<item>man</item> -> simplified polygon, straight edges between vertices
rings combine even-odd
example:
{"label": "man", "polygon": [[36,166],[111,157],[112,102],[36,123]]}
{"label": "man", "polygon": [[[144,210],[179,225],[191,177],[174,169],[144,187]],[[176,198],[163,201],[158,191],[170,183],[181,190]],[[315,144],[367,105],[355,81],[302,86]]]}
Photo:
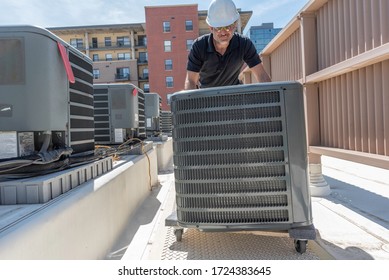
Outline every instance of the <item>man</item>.
{"label": "man", "polygon": [[187,72],[185,84],[185,89],[191,89],[241,84],[238,77],[245,62],[251,70],[256,79],[260,82],[270,82],[271,80],[264,68],[254,45],[250,39],[235,32],[240,16],[232,0],[213,0],[210,4],[206,21],[209,26],[210,34],[204,35],[196,39],[193,44],[188,57]]}

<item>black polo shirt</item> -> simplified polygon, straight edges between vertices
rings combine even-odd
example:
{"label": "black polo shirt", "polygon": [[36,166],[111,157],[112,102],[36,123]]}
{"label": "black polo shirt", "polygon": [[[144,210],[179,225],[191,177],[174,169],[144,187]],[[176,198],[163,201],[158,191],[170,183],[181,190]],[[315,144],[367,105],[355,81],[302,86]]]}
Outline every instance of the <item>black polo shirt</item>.
{"label": "black polo shirt", "polygon": [[250,68],[258,65],[261,61],[254,45],[250,39],[237,33],[234,34],[224,55],[219,54],[215,49],[213,42],[213,33],[202,36],[196,39],[193,44],[190,52],[188,58],[187,70],[199,73],[200,75],[200,83],[202,88],[211,87],[233,85],[239,84],[239,79],[238,79],[242,66],[246,63]]}

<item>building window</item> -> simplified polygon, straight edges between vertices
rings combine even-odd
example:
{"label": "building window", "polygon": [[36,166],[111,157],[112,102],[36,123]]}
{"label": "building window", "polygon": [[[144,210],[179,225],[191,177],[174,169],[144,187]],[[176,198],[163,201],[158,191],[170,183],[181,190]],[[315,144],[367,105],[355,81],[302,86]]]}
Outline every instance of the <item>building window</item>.
{"label": "building window", "polygon": [[173,68],[173,63],[171,59],[166,59],[165,62],[165,70],[172,70]]}
{"label": "building window", "polygon": [[192,39],[187,39],[186,42],[186,50],[188,50],[188,52],[191,48],[194,40]]}
{"label": "building window", "polygon": [[112,61],[112,54],[108,53],[104,55],[106,56],[105,57],[106,61]]}
{"label": "building window", "polygon": [[169,40],[165,41],[164,42],[164,51],[167,52],[171,52],[172,50],[171,41],[167,41]]}
{"label": "building window", "polygon": [[141,46],[145,46],[146,48],[147,44],[147,37],[143,35],[139,35],[138,38],[138,45]]}
{"label": "building window", "polygon": [[128,36],[120,36],[122,37],[117,37],[117,46],[121,47],[122,46],[130,46],[130,40]]}
{"label": "building window", "polygon": [[100,70],[98,69],[93,69],[93,78],[95,79],[99,79],[100,77]]}
{"label": "building window", "polygon": [[193,21],[191,20],[186,20],[185,23],[185,30],[188,31],[193,31]]}
{"label": "building window", "polygon": [[150,88],[148,83],[145,83],[143,87],[144,92],[146,92],[146,93],[150,92]]}
{"label": "building window", "polygon": [[92,46],[90,47],[94,48],[98,48],[98,39],[94,37],[92,39]]}
{"label": "building window", "polygon": [[83,48],[83,39],[73,38],[74,39],[70,39],[70,45],[78,49],[81,48]]}
{"label": "building window", "polygon": [[170,22],[166,21],[164,21],[163,24],[163,32],[170,32],[171,30],[170,26]]}
{"label": "building window", "polygon": [[139,52],[139,62],[142,63],[146,63],[148,61],[148,57],[147,52]]}
{"label": "building window", "polygon": [[108,47],[112,45],[111,38],[112,37],[105,37],[105,46]]}
{"label": "building window", "polygon": [[119,53],[117,54],[118,60],[130,60],[130,53]]}
{"label": "building window", "polygon": [[143,71],[143,77],[141,78],[145,79],[148,79],[149,77],[149,75],[148,68],[144,68]]}
{"label": "building window", "polygon": [[93,54],[92,58],[93,56],[93,61],[99,61],[99,55],[97,54]]}
{"label": "building window", "polygon": [[129,80],[130,78],[130,69],[127,67],[123,67],[121,68],[117,68],[116,71],[116,77],[115,75],[116,80]]}
{"label": "building window", "polygon": [[166,87],[171,88],[174,86],[174,82],[173,77],[166,77],[165,82],[166,80]]}

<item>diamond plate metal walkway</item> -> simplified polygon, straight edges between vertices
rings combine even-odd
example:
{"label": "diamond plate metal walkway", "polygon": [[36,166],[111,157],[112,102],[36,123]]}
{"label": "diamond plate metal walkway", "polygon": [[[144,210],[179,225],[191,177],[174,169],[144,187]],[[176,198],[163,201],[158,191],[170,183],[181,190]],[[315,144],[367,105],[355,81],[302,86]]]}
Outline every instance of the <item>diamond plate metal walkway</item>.
{"label": "diamond plate metal walkway", "polygon": [[[308,242],[307,251],[303,254],[296,252],[292,239],[286,233],[254,231],[224,232],[203,232],[196,229],[185,229],[181,242],[176,241],[174,233],[174,227],[165,227],[165,219],[173,212],[175,205],[174,178],[173,172],[168,174],[159,175],[161,187],[153,196],[154,198],[144,203],[144,207],[152,200],[159,199],[161,204],[153,220],[150,224],[139,227],[138,231],[142,232],[135,236],[125,253],[120,259],[167,260],[252,260],[258,259],[267,260],[307,260],[330,259],[332,258],[313,241]],[[140,208],[139,213],[144,215],[148,208]],[[149,227],[148,231],[145,227]]]}
{"label": "diamond plate metal walkway", "polygon": [[228,232],[201,232],[195,229],[187,229],[181,242],[177,242],[172,229],[170,227],[166,236],[163,251],[162,249],[161,260],[256,260],[272,260],[314,260],[320,259],[318,255],[309,248],[306,253],[302,254],[297,253],[294,248],[293,239],[286,237],[279,237],[237,232],[232,233]]}

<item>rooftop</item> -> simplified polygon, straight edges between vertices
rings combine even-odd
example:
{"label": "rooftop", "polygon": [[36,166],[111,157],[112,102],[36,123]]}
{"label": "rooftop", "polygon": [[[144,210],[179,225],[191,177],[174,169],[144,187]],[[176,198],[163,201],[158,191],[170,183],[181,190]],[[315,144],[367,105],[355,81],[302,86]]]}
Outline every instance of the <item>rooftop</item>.
{"label": "rooftop", "polygon": [[[192,229],[186,229],[181,242],[176,241],[172,228],[165,226],[165,220],[174,210],[174,173],[159,174],[161,188],[155,191],[138,210],[136,218],[130,223],[128,229],[133,232],[130,242],[122,240],[116,247],[122,251],[115,250],[106,258],[126,259],[193,260],[216,259],[255,260],[367,260],[389,260],[389,174],[387,170],[381,169],[323,156],[323,174],[331,187],[331,195],[324,197],[312,197],[312,204],[313,222],[317,232],[317,240],[308,242],[307,253],[299,254],[294,250],[293,242],[286,233],[253,231],[207,233]],[[156,200],[160,201],[160,207],[156,209],[149,208],[151,203]]]}

